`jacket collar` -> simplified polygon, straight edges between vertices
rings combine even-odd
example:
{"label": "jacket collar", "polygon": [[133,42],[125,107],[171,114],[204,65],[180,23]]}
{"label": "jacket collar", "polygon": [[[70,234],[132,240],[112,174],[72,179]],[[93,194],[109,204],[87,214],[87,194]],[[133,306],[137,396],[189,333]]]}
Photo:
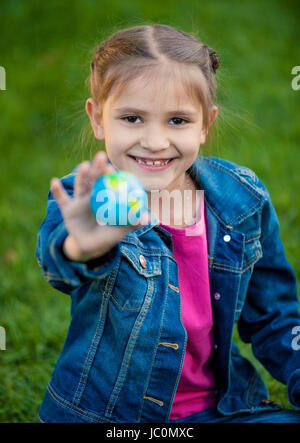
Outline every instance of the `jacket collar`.
{"label": "jacket collar", "polygon": [[223,225],[230,229],[242,222],[261,208],[264,199],[255,186],[250,184],[244,177],[240,175],[237,165],[228,161],[214,157],[205,157],[199,156],[187,171],[194,180],[199,188],[203,190],[206,204],[213,213]]}
{"label": "jacket collar", "polygon": [[[225,228],[232,229],[259,210],[263,204],[264,198],[258,191],[254,183],[252,185],[240,174],[238,166],[231,162],[215,157],[208,157],[198,156],[187,172],[195,182],[198,189],[204,190],[204,196],[206,205],[212,213]],[[138,237],[154,227],[160,230],[159,221],[130,232],[129,237]],[[166,235],[172,237],[169,233],[164,231]]]}

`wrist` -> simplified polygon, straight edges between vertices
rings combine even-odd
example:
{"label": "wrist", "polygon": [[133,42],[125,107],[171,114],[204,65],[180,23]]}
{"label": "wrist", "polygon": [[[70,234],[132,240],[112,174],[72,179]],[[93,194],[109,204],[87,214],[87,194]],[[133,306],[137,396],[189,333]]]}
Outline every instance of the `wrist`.
{"label": "wrist", "polygon": [[73,236],[69,234],[66,238],[62,246],[63,252],[67,259],[78,262],[85,262],[95,258],[95,255],[88,254],[83,252],[81,249]]}

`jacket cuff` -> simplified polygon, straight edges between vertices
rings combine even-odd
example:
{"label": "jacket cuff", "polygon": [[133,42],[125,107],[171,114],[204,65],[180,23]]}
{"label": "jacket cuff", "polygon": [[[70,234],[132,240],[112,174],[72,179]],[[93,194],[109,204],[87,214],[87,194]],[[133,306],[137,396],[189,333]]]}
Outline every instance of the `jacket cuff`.
{"label": "jacket cuff", "polygon": [[292,406],[296,407],[296,408],[300,409],[300,368],[295,371],[292,374],[289,378],[287,384],[287,393],[288,399]]}
{"label": "jacket cuff", "polygon": [[49,248],[50,254],[55,263],[58,270],[62,277],[73,284],[74,284],[77,279],[77,284],[82,282],[82,279],[87,278],[102,278],[109,274],[116,265],[121,254],[119,244],[112,248],[109,252],[98,258],[82,263],[70,260],[63,252],[63,244],[68,234],[68,232],[63,221],[49,236]]}

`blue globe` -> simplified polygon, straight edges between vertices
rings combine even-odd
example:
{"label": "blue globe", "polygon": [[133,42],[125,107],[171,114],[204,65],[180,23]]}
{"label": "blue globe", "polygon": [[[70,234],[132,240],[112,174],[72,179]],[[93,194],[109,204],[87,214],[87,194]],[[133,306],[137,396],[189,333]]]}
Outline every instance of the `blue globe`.
{"label": "blue globe", "polygon": [[90,209],[100,225],[123,226],[134,225],[145,211],[148,210],[148,204],[147,193],[141,181],[134,175],[125,171],[118,170],[113,173],[101,176],[93,185],[90,196]]}

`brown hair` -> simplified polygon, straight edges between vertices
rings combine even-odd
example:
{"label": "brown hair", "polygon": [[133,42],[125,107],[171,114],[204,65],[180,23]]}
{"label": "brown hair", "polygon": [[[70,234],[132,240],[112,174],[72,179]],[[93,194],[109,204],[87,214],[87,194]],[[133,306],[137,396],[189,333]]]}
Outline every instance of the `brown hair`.
{"label": "brown hair", "polygon": [[220,62],[215,51],[199,41],[193,36],[169,26],[161,24],[153,24],[132,27],[115,33],[98,47],[91,65],[91,72],[89,80],[92,97],[101,107],[113,90],[117,89],[116,93],[120,93],[128,81],[151,72],[150,67],[159,66],[163,61],[174,62],[182,66],[186,64],[197,66],[199,70],[199,83],[191,85],[185,82],[188,93],[201,102],[203,109],[203,125],[208,128],[209,111],[214,101],[216,90],[215,74]]}
{"label": "brown hair", "polygon": [[[114,90],[116,97],[121,93],[127,82],[135,78],[148,76],[151,81],[151,75],[155,75],[155,67],[159,67],[165,62],[174,63],[173,67],[181,74],[181,79],[188,94],[202,104],[203,112],[203,123],[207,128],[209,111],[215,99],[216,93],[216,84],[215,75],[220,63],[219,58],[214,50],[201,42],[194,36],[166,25],[160,24],[144,24],[117,31],[99,45],[98,43],[91,52],[92,63],[89,76],[86,80],[86,85],[99,107],[99,111],[106,100]],[[81,144],[77,145],[83,161],[88,146],[90,159],[95,155],[95,151],[101,149],[95,138],[89,121],[82,127],[80,136]],[[198,81],[190,81],[186,75],[185,64],[193,66]],[[212,132],[211,129],[208,134],[208,145],[211,152]],[[223,109],[219,107],[219,116]],[[214,136],[218,137],[218,131]]]}

